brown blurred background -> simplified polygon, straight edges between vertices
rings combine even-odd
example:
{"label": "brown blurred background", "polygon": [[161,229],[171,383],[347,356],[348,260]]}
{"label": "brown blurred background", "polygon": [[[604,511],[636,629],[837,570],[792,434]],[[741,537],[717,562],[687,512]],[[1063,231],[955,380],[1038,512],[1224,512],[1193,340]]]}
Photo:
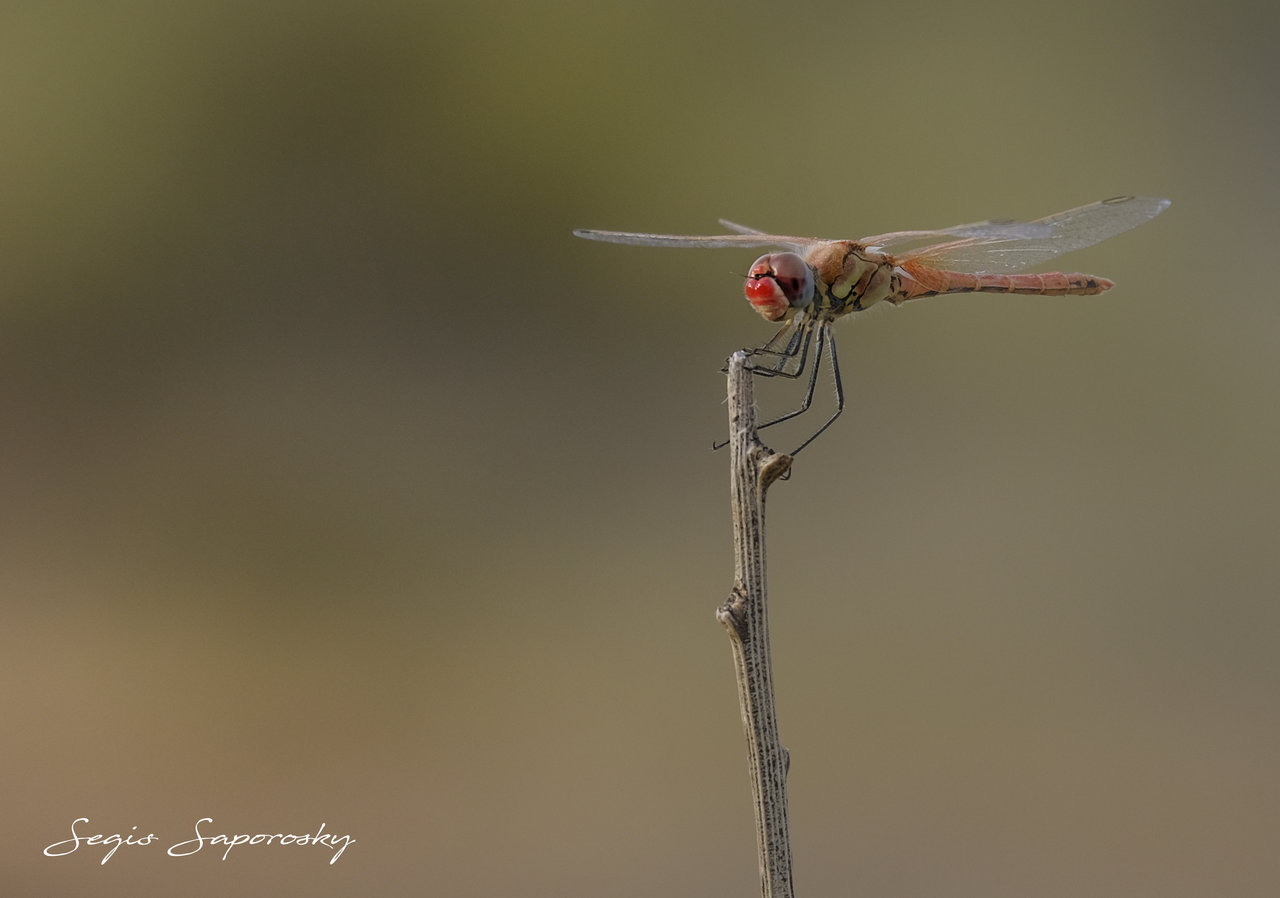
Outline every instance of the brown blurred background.
{"label": "brown blurred background", "polygon": [[[670,251],[589,244],[569,236],[574,226],[708,233],[721,215],[763,228],[841,238],[993,217],[1035,217],[1122,192],[1170,196],[1174,207],[1155,222],[1063,262],[1117,281],[1110,295],[1090,298],[949,297],[870,313],[838,329],[850,409],[770,495],[772,619],[781,731],[792,754],[791,808],[798,894],[900,896],[1273,896],[1280,892],[1280,501],[1276,279],[1280,131],[1275,14],[1252,2],[708,3],[7,3],[0,11],[0,355],[4,703],[2,878],[8,895],[743,896],[758,892],[746,766],[727,640],[712,615],[731,584],[727,457],[708,448],[725,431],[723,358],[771,334],[739,294],[754,251]],[[207,816],[206,833],[330,831],[358,840],[331,866],[327,849],[263,847],[166,857]],[[157,833],[158,845],[43,857],[83,817],[80,833]],[[767,383],[764,411],[787,409],[796,391]]]}

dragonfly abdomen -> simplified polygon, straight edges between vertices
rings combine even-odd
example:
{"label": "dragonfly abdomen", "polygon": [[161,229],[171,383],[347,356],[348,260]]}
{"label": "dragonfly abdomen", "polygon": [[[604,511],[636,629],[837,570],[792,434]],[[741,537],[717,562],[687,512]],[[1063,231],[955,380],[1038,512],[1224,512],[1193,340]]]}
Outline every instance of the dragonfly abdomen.
{"label": "dragonfly abdomen", "polygon": [[942,294],[978,292],[1057,296],[1064,295],[1095,295],[1114,287],[1113,281],[1094,275],[1079,273],[1056,272],[1027,274],[974,274],[903,266],[898,269],[895,302]]}

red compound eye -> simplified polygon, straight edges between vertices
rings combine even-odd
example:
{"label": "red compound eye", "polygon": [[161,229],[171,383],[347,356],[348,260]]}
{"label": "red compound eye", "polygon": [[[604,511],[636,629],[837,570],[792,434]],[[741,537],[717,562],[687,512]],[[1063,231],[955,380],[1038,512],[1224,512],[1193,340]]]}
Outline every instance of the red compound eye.
{"label": "red compound eye", "polygon": [[787,315],[790,310],[806,306],[812,301],[814,290],[812,272],[801,257],[793,253],[776,253],[760,257],[751,267],[744,289],[745,295],[754,308],[767,320],[778,321]]}

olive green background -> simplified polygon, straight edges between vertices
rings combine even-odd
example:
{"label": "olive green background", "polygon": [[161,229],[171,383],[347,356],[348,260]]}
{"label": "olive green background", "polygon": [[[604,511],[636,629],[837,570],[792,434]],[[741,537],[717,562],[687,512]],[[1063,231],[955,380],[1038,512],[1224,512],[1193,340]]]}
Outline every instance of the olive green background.
{"label": "olive green background", "polygon": [[[771,610],[781,732],[792,756],[790,791],[797,888],[801,896],[1274,896],[1280,889],[1280,342],[1276,13],[1252,2],[544,3],[205,3],[7,3],[0,7],[0,565],[4,812],[0,872],[8,895],[748,896],[759,890],[745,759],[727,640],[712,614],[731,586],[727,457],[708,448],[725,431],[723,358],[773,332],[742,300],[740,278],[757,253],[626,248],[574,240],[572,227],[714,233],[721,215],[765,229],[835,237],[1049,213],[1122,192],[1172,197],[1172,209],[1146,226],[1062,262],[1118,282],[1096,298],[950,297],[873,311],[838,328],[849,410],[769,495]],[[206,833],[347,832],[358,840],[334,863],[325,849],[264,847],[166,857],[203,816]],[[157,845],[46,857],[81,816],[81,833],[157,833]],[[795,404],[795,385],[764,384],[765,413]],[[773,440],[784,450],[806,435],[804,422]]]}

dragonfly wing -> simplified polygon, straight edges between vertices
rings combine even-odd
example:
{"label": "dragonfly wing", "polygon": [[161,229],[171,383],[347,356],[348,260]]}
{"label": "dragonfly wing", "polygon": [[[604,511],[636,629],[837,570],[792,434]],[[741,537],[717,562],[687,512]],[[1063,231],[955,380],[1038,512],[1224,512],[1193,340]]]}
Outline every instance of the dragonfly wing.
{"label": "dragonfly wing", "polygon": [[734,235],[700,236],[667,235],[586,229],[576,229],[573,233],[580,238],[621,244],[664,247],[708,248],[781,246],[791,248],[804,248],[821,241],[793,236],[772,235],[752,230]]}
{"label": "dragonfly wing", "polygon": [[724,227],[739,234],[763,234],[766,232],[753,228],[730,221],[726,219],[718,219],[719,223]]}
{"label": "dragonfly wing", "polygon": [[1053,233],[1051,227],[1033,222],[1007,221],[983,221],[968,224],[958,225],[942,229],[901,231],[861,238],[856,242],[872,250],[884,252],[903,245],[933,238],[948,237],[1020,240],[1048,237]]}
{"label": "dragonfly wing", "polygon": [[[724,219],[718,219],[721,225],[739,234],[748,235],[765,236],[766,232]],[[802,254],[811,246],[822,241],[815,239],[808,239],[801,242],[796,242],[781,244],[791,251]],[[797,241],[802,238],[790,238]]]}
{"label": "dragonfly wing", "polygon": [[[906,252],[898,257],[900,262],[912,262],[917,265],[971,273],[1009,273],[1019,271],[1065,253],[1091,246],[1131,229],[1153,218],[1171,204],[1167,199],[1125,196],[1112,198],[1042,218],[1028,224],[1048,231],[1026,236],[991,234],[937,244]],[[997,228],[1015,224],[992,222]]]}

